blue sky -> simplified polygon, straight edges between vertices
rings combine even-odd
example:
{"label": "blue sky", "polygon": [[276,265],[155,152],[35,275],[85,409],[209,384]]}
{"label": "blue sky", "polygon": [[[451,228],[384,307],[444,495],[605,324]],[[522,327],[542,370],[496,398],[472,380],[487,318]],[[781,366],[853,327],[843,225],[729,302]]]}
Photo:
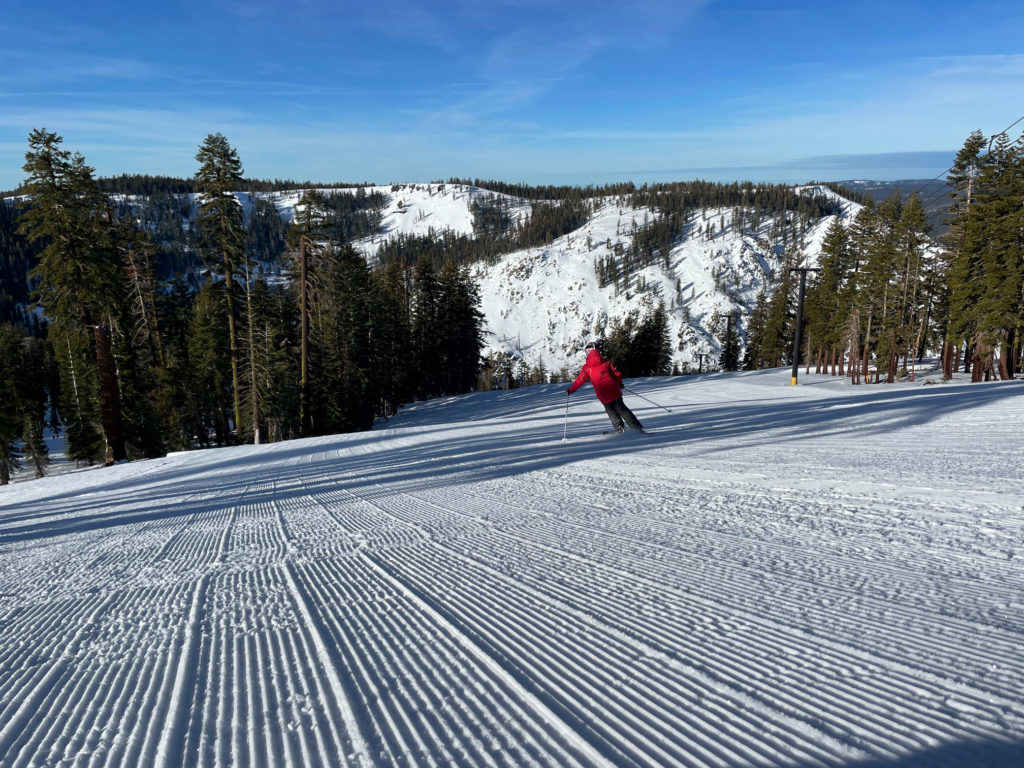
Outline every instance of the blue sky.
{"label": "blue sky", "polygon": [[37,126],[57,132],[103,176],[134,172],[192,176],[196,149],[207,134],[222,131],[240,154],[247,176],[324,181],[420,181],[454,176],[569,184],[688,179],[787,181],[859,178],[929,178],[942,172],[970,131],[998,132],[1024,114],[1024,8],[1019,2],[863,1],[849,3],[687,0],[478,0],[357,2],[233,0],[142,2],[0,0],[0,190],[20,184],[27,134]]}

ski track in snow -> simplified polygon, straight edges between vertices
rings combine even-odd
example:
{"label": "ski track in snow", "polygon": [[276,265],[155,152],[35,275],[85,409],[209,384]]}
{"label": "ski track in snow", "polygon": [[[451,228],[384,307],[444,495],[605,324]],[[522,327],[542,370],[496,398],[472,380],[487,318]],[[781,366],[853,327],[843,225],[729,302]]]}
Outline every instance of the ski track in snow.
{"label": "ski track in snow", "polygon": [[573,400],[563,445],[564,396],[559,385],[449,398],[413,405],[375,432],[191,453],[16,484],[0,491],[0,766],[11,766],[609,766],[1019,766],[1024,755],[1024,394],[1022,384],[851,387],[843,380],[811,375],[789,388],[787,370],[637,381],[629,386],[673,409],[670,414],[626,395],[652,434],[602,437],[606,416],[586,390]]}

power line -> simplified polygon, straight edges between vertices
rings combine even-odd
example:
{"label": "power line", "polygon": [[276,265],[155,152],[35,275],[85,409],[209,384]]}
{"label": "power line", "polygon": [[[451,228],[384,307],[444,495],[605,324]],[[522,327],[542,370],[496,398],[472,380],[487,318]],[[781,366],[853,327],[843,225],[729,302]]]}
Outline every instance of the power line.
{"label": "power line", "polygon": [[[956,166],[952,166],[913,191],[920,192],[931,184],[947,175]],[[1002,131],[991,135],[990,140],[1000,135],[1006,134],[1017,125],[1024,120],[1024,115],[1023,115]],[[922,207],[925,207],[948,193],[945,189],[922,202]],[[1018,139],[1019,140],[1013,143],[1018,143],[1022,140]]]}

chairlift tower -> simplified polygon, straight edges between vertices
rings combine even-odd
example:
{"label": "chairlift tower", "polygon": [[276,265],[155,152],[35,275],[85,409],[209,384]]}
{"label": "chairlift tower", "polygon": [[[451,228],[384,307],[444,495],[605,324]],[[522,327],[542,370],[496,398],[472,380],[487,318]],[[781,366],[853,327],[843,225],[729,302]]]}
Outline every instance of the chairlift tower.
{"label": "chairlift tower", "polygon": [[798,383],[798,371],[800,360],[800,349],[802,330],[802,323],[803,307],[806,289],[806,277],[808,272],[821,272],[820,268],[797,267],[786,270],[790,272],[799,272],[801,276],[796,318],[794,333],[793,364],[791,376],[791,385],[795,387]]}

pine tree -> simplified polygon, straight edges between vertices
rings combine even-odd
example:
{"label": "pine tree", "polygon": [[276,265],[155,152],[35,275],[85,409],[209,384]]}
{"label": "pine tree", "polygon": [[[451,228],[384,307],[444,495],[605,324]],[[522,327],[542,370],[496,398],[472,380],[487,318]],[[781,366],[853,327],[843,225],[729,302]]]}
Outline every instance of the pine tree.
{"label": "pine tree", "polygon": [[35,478],[45,477],[47,467],[51,462],[48,449],[44,437],[44,426],[41,420],[34,417],[30,414],[26,414],[24,422],[23,435],[24,444],[23,449],[25,459],[34,470]]}
{"label": "pine tree", "polygon": [[[23,214],[20,230],[32,241],[44,240],[48,242],[32,275],[38,279],[37,298],[52,320],[58,336],[63,335],[67,342],[87,331],[92,333],[92,347],[80,361],[80,374],[88,380],[92,368],[98,382],[98,413],[106,443],[107,463],[127,459],[123,432],[118,373],[112,346],[111,321],[119,312],[122,298],[119,262],[115,246],[111,211],[83,157],[61,148],[62,138],[38,128],[30,134],[24,169],[28,175],[23,188],[32,197],[33,205]],[[92,457],[91,426],[80,422],[69,434],[69,440],[86,442],[71,446],[72,453]],[[92,404],[79,402],[78,417],[92,416]],[[88,394],[80,390],[78,396],[80,400]]]}
{"label": "pine tree", "polygon": [[19,448],[22,424],[19,417],[16,392],[13,380],[4,376],[5,372],[0,370],[0,485],[8,485],[15,472],[21,468],[21,454]]}
{"label": "pine tree", "polygon": [[242,206],[234,194],[241,187],[243,170],[237,153],[221,133],[207,135],[195,158],[201,164],[195,178],[196,186],[201,195],[197,222],[211,252],[213,261],[222,271],[225,288],[225,306],[228,330],[234,426],[237,431],[241,423],[241,401],[238,344],[234,299],[236,270],[244,255],[246,239]]}
{"label": "pine tree", "polygon": [[897,332],[899,324],[897,313],[899,286],[895,279],[898,272],[902,248],[901,243],[900,220],[903,206],[898,191],[878,205],[874,213],[873,227],[864,245],[866,256],[861,268],[859,285],[867,312],[868,330],[866,334],[865,366],[871,352],[875,355],[876,367],[879,377],[884,371],[891,382],[894,374],[893,364],[898,347]]}
{"label": "pine tree", "polygon": [[995,366],[994,357],[998,351],[998,374],[1001,379],[1011,379],[1015,371],[1015,347],[1024,314],[1024,215],[1020,202],[1024,197],[1024,155],[1018,142],[1012,144],[1006,134],[1000,134],[994,142],[990,160],[982,168],[978,180],[977,215],[965,235],[964,250],[975,257],[982,289],[973,309],[974,333],[974,359],[973,380],[987,379]]}
{"label": "pine tree", "polygon": [[926,237],[929,227],[924,209],[916,192],[908,198],[902,209],[900,223],[900,234],[902,250],[899,266],[900,294],[896,321],[898,342],[895,353],[904,356],[904,368],[909,368],[911,358],[915,356],[923,334],[926,314],[923,304],[924,290],[923,286]]}
{"label": "pine tree", "polygon": [[337,249],[334,257],[336,274],[331,299],[329,341],[325,348],[329,385],[332,390],[327,398],[330,408],[331,430],[344,432],[370,429],[374,416],[374,395],[369,388],[370,332],[370,272],[365,260],[353,247],[346,245]]}
{"label": "pine tree", "polygon": [[310,395],[311,391],[309,366],[310,352],[310,317],[314,306],[323,305],[324,275],[327,271],[324,264],[324,255],[327,248],[327,210],[326,201],[322,194],[314,190],[307,190],[300,198],[296,206],[296,216],[286,238],[289,268],[298,308],[300,329],[299,370],[299,396],[300,432],[304,435],[310,433]]}
{"label": "pine tree", "polygon": [[253,282],[251,302],[253,319],[245,330],[253,349],[250,385],[252,389],[250,394],[258,411],[259,423],[266,426],[266,437],[271,441],[298,435],[300,422],[298,388],[299,382],[295,374],[294,342],[289,333],[294,329],[296,308],[286,291],[272,290],[263,279]]}
{"label": "pine tree", "polygon": [[958,153],[947,179],[951,200],[949,215],[950,233],[947,239],[947,247],[943,255],[943,268],[941,279],[944,287],[939,304],[940,319],[944,320],[943,370],[948,379],[959,365],[955,351],[971,334],[972,318],[980,291],[978,255],[973,248],[964,248],[969,236],[974,236],[977,218],[976,199],[978,177],[985,162],[980,154],[988,142],[980,131],[973,131]]}
{"label": "pine tree", "polygon": [[815,275],[807,294],[805,309],[808,337],[822,350],[828,350],[834,362],[843,347],[845,323],[852,301],[853,261],[849,246],[849,235],[845,226],[839,218],[834,218],[829,227],[822,242],[821,271]]}
{"label": "pine tree", "polygon": [[754,370],[761,366],[764,356],[764,349],[768,318],[768,293],[766,288],[762,287],[757,296],[755,304],[747,323],[747,345],[743,360],[742,367],[746,370]]}
{"label": "pine tree", "polygon": [[440,369],[441,357],[439,328],[440,298],[440,288],[432,262],[426,258],[421,258],[416,266],[414,281],[414,294],[412,310],[412,352],[414,376],[417,398],[424,399],[440,394],[441,373]]}
{"label": "pine tree", "polygon": [[791,302],[793,302],[794,274],[790,269],[800,262],[794,255],[788,254],[779,269],[779,275],[775,280],[769,297],[763,330],[760,337],[760,353],[757,367],[779,367],[790,360],[792,332],[792,315]]}
{"label": "pine tree", "polygon": [[483,344],[483,316],[479,309],[480,300],[477,289],[467,271],[458,268],[450,261],[442,270],[438,283],[439,290],[437,307],[439,371],[440,377],[439,394],[454,394],[469,391],[475,385],[480,368],[481,351]]}
{"label": "pine tree", "polygon": [[722,333],[721,351],[719,359],[719,366],[722,371],[733,371],[739,368],[740,363],[741,339],[738,331],[739,319],[738,315],[733,314],[724,318]]}
{"label": "pine tree", "polygon": [[224,285],[219,283],[205,283],[195,298],[187,338],[191,427],[195,432],[200,445],[209,445],[211,432],[217,445],[222,445],[229,441],[230,432],[227,415],[232,407],[232,384],[227,363],[230,359],[230,350],[222,332],[225,300]]}
{"label": "pine tree", "polygon": [[373,298],[371,305],[371,388],[378,396],[377,413],[385,418],[395,414],[400,404],[410,396],[408,372],[411,333],[409,309],[409,298],[405,282],[405,272],[399,264],[393,263],[374,273]]}

